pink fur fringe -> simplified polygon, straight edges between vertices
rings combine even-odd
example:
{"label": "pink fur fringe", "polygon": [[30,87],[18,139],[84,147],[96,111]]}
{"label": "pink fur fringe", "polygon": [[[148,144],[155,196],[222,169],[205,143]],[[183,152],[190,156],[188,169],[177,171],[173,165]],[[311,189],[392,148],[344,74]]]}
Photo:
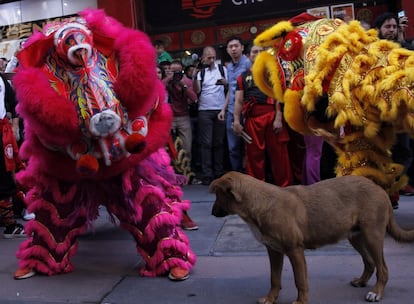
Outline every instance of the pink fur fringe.
{"label": "pink fur fringe", "polygon": [[[69,259],[76,253],[78,245],[77,236],[85,232],[88,224],[98,217],[98,202],[102,202],[107,208],[111,216],[119,220],[121,227],[131,232],[137,243],[137,250],[141,255],[146,263],[145,268],[139,272],[144,276],[155,276],[165,274],[170,269],[177,266],[190,270],[196,261],[196,257],[190,248],[188,239],[179,227],[183,211],[189,209],[190,204],[187,200],[181,201],[182,190],[176,183],[176,176],[169,163],[169,158],[164,149],[160,149],[145,160],[138,166],[131,168],[118,180],[123,182],[121,187],[114,187],[119,193],[100,192],[107,186],[98,187],[92,192],[93,186],[87,185],[83,187],[83,183],[72,185],[66,185],[65,195],[61,190],[58,183],[45,176],[30,177],[37,180],[36,186],[29,191],[27,198],[30,210],[36,212],[37,218],[26,225],[27,233],[34,235],[20,247],[17,256],[20,260],[19,266],[34,268],[37,272],[49,275],[71,271],[73,267]],[[65,235],[61,235],[56,239],[55,231],[65,231]]]}

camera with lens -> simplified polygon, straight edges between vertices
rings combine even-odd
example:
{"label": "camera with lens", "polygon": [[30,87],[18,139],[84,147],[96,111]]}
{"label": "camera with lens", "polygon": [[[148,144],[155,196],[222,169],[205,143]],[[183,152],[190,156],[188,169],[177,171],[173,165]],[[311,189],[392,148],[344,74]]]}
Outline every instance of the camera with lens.
{"label": "camera with lens", "polygon": [[193,63],[199,71],[200,70],[201,70],[207,67],[208,67],[208,65],[203,63],[202,58],[200,57],[195,53],[193,53],[191,57],[192,57]]}
{"label": "camera with lens", "polygon": [[208,64],[206,64],[201,61],[197,64],[197,69],[201,70],[207,68],[208,66]]}
{"label": "camera with lens", "polygon": [[209,65],[204,63],[201,61],[197,64],[197,69],[200,70],[204,69],[208,67],[209,67]]}
{"label": "camera with lens", "polygon": [[174,71],[173,74],[173,81],[179,82],[177,81],[179,81],[183,78],[184,72],[185,71]]}

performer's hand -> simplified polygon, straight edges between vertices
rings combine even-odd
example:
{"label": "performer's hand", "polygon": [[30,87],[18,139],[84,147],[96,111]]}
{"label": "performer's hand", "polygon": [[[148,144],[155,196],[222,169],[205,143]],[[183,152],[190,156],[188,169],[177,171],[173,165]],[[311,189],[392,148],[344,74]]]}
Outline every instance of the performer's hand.
{"label": "performer's hand", "polygon": [[340,142],[340,134],[335,134],[328,131],[322,128],[314,128],[316,129],[311,129],[315,136],[322,136],[324,140],[325,141],[333,147],[335,148],[338,147],[338,146]]}
{"label": "performer's hand", "polygon": [[20,141],[20,133],[19,126],[14,124],[12,126],[12,130],[14,135],[17,142]]}
{"label": "performer's hand", "polygon": [[233,122],[232,127],[233,131],[237,136],[241,136],[242,132],[244,128],[243,127],[240,123],[241,122]]}
{"label": "performer's hand", "polygon": [[282,130],[283,126],[282,120],[276,118],[273,122],[273,131],[277,134]]}

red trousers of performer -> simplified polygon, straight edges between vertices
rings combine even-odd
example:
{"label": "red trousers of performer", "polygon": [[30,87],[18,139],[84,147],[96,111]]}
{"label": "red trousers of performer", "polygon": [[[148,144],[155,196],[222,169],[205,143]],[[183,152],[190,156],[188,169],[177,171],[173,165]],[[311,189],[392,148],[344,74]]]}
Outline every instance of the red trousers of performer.
{"label": "red trousers of performer", "polygon": [[270,167],[273,179],[273,183],[278,186],[284,187],[292,184],[292,173],[287,146],[289,139],[288,131],[285,126],[278,134],[273,129],[273,123],[276,114],[275,109],[275,105],[267,104],[255,104],[249,111],[244,124],[244,129],[252,138],[252,143],[246,143],[246,173],[260,180],[265,181],[266,177],[266,166],[269,166],[266,162],[266,158],[270,161]]}

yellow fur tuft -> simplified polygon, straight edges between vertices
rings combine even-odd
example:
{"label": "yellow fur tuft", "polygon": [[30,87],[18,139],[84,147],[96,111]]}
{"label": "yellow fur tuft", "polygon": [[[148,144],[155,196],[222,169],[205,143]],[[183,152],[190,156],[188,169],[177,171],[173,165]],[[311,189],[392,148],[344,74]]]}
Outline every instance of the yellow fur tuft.
{"label": "yellow fur tuft", "polygon": [[278,72],[278,68],[272,50],[267,50],[269,51],[262,52],[257,56],[254,63],[252,67],[252,74],[256,84],[260,90],[268,96],[283,102],[283,91],[282,86]]}
{"label": "yellow fur tuft", "polygon": [[288,33],[294,30],[294,26],[288,21],[282,21],[261,33],[254,40],[254,44],[259,46],[266,47],[270,47],[274,46],[277,40],[283,37]]}
{"label": "yellow fur tuft", "polygon": [[300,101],[302,92],[287,89],[284,96],[284,118],[291,128],[297,132],[304,134],[310,134],[312,133],[308,127],[305,122],[305,111],[302,106]]}

